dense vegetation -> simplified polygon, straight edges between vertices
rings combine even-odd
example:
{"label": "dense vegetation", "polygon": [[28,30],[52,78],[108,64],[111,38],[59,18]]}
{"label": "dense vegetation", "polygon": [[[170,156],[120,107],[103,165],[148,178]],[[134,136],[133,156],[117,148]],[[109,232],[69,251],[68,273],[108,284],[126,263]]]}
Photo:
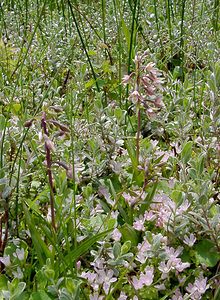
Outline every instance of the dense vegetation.
{"label": "dense vegetation", "polygon": [[220,193],[220,77],[219,0],[99,0],[53,0],[6,0],[0,2],[0,268],[0,299],[34,300],[65,299],[121,299],[170,299],[175,300],[220,299]]}

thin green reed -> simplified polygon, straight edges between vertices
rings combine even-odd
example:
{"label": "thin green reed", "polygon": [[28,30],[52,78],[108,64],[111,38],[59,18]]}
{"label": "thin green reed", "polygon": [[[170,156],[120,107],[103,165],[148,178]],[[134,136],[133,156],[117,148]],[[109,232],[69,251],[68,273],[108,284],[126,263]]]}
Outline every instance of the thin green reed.
{"label": "thin green reed", "polygon": [[135,0],[134,3],[133,7],[132,8],[131,1],[129,1],[130,7],[131,7],[132,17],[131,29],[130,38],[129,52],[128,59],[128,74],[130,74],[131,68],[131,63],[134,56],[135,55],[131,53],[133,52],[134,54],[135,43],[136,45],[135,41],[137,24],[136,23],[137,12],[138,4],[139,0]]}
{"label": "thin green reed", "polygon": [[186,0],[182,0],[181,13],[181,19],[180,36],[180,51],[181,63],[182,71],[183,73],[184,57],[184,24],[185,12],[185,8]]}
{"label": "thin green reed", "polygon": [[172,31],[171,16],[171,12],[172,10],[171,5],[171,1],[169,0],[165,0],[166,15],[168,30],[169,37],[170,43],[171,56],[173,53],[173,36]]}
{"label": "thin green reed", "polygon": [[[139,0],[135,0],[133,6],[130,0],[129,1],[129,3],[132,14],[132,18],[130,36],[129,50],[128,57],[128,65],[127,74],[130,74],[131,70],[132,60],[134,57],[134,53],[136,42],[135,38],[136,36],[136,32],[137,26],[136,21],[138,9],[137,9],[139,5]],[[129,90],[129,86],[127,86],[126,95],[126,105],[125,107],[127,111],[128,109],[128,100]]]}
{"label": "thin green reed", "polygon": [[215,32],[219,30],[219,16],[220,4],[220,0],[214,0],[213,15],[212,19],[213,27],[213,28]]}
{"label": "thin green reed", "polygon": [[205,3],[206,0],[203,0],[201,5],[200,16],[201,17],[203,17],[203,15]]}
{"label": "thin green reed", "polygon": [[[102,23],[103,39],[105,45],[106,43],[106,1],[104,0],[101,1],[102,13]],[[107,56],[107,52],[105,51],[106,56]]]}
{"label": "thin green reed", "polygon": [[24,27],[25,25],[24,32],[25,37],[27,37],[27,33],[28,21],[29,8],[29,4],[28,0],[25,0],[25,20],[24,25],[25,23]]}
{"label": "thin green reed", "polygon": [[[5,21],[4,12],[1,1],[0,4],[0,17],[2,21],[4,30],[5,37],[7,38],[8,41],[9,38],[7,30],[7,26]],[[1,36],[3,33],[2,31]]]}
{"label": "thin green reed", "polygon": [[192,20],[191,25],[193,26],[195,18],[196,6],[196,0],[193,0],[192,7]]}
{"label": "thin green reed", "polygon": [[67,29],[66,20],[65,9],[64,0],[61,0],[61,6],[62,14],[64,22],[64,27],[66,38],[67,36]]}
{"label": "thin green reed", "polygon": [[75,14],[73,10],[73,7],[70,1],[71,0],[67,0],[69,8],[70,8],[70,12],[77,31],[79,37],[84,51],[88,61],[92,74],[93,78],[95,81],[97,91],[100,92],[100,88],[98,83],[94,68],[93,67],[90,57],[88,53],[87,48],[82,35],[80,30],[79,25],[76,18]]}
{"label": "thin green reed", "polygon": [[121,29],[122,25],[122,18],[123,18],[120,5],[120,1],[118,0],[113,0],[114,10],[116,20],[117,32],[118,52],[117,50],[118,58],[118,70],[119,88],[119,103],[121,108],[122,102],[122,88],[121,84],[122,78],[122,57],[123,53],[122,38],[122,33]]}
{"label": "thin green reed", "polygon": [[160,27],[158,15],[158,9],[157,0],[153,0],[154,12],[156,24],[157,32],[158,39],[160,43],[161,52],[163,53],[164,52],[163,50],[163,46],[162,39],[160,31]]}
{"label": "thin green reed", "polygon": [[[45,5],[47,0],[45,0],[42,7],[40,14],[38,15],[38,19],[36,25],[32,34],[26,50],[22,59],[22,55],[23,47],[21,50],[19,56],[18,62],[13,73],[14,75],[16,72],[18,68],[19,70],[18,74],[16,74],[16,81],[13,88],[12,95],[10,99],[10,104],[13,101],[17,87],[18,87],[24,64],[28,54],[31,46],[38,27],[41,20],[42,15],[44,11]],[[8,119],[7,118],[4,125],[4,129],[1,144],[1,155],[0,159],[1,165],[3,164],[4,144],[6,131],[8,123]],[[9,182],[9,186],[11,183],[13,171],[15,165],[16,159],[15,159],[12,166],[12,170]]]}

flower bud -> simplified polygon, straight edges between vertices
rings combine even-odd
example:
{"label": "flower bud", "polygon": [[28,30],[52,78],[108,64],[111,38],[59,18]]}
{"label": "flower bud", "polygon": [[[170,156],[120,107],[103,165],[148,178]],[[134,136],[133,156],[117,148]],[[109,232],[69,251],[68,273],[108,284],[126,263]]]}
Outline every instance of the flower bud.
{"label": "flower bud", "polygon": [[55,152],[56,149],[55,148],[54,144],[49,138],[46,134],[44,134],[45,146],[50,150],[53,152]]}
{"label": "flower bud", "polygon": [[31,127],[34,120],[33,118],[29,120],[24,123],[24,127],[30,128]]}

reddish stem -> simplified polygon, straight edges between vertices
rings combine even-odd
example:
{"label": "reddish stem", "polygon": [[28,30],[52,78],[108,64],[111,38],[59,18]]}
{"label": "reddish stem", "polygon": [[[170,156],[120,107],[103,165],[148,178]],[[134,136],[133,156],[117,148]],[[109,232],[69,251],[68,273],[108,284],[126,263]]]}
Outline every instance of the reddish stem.
{"label": "reddish stem", "polygon": [[[51,167],[52,163],[51,158],[51,152],[47,145],[46,141],[45,144],[46,157],[47,173],[49,182],[50,190],[50,197],[51,215],[52,225],[54,229],[55,230],[56,230],[55,219],[54,195],[54,187],[52,174]],[[46,119],[46,114],[47,113],[43,112],[41,123],[42,128],[45,135],[49,136],[47,128]]]}

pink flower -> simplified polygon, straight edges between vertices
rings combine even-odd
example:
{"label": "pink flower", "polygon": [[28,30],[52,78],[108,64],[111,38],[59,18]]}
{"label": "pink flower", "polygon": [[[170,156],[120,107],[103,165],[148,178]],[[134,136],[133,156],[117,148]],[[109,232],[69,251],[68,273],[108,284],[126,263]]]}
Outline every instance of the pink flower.
{"label": "pink flower", "polygon": [[56,150],[54,144],[46,134],[44,134],[45,145],[50,151],[55,152]]}
{"label": "pink flower", "polygon": [[129,194],[125,192],[123,192],[122,196],[123,196],[125,200],[130,206],[134,206],[134,204],[138,201],[137,197],[133,196],[132,196]]}
{"label": "pink flower", "polygon": [[190,202],[189,204],[188,200],[185,201],[178,207],[176,211],[176,215],[182,215],[183,213],[187,211],[190,206]]}
{"label": "pink flower", "polygon": [[184,263],[179,259],[175,266],[175,269],[179,272],[181,272],[186,268],[190,267],[190,263],[186,262],[187,263]]}
{"label": "pink flower", "polygon": [[144,226],[145,220],[143,216],[140,216],[139,219],[136,220],[133,224],[133,228],[139,231],[145,231],[145,227]]}
{"label": "pink flower", "polygon": [[158,291],[162,291],[166,290],[166,286],[162,283],[163,284],[154,285],[154,286]]}
{"label": "pink flower", "polygon": [[188,262],[184,263],[181,261],[181,259],[177,257],[179,256],[183,249],[182,247],[178,247],[176,250],[173,248],[166,247],[166,251],[167,257],[168,258],[167,263],[163,261],[164,262],[161,262],[158,268],[162,273],[162,277],[163,279],[167,277],[168,273],[173,270],[175,270],[179,272],[181,272],[186,268],[190,266],[190,265]]}
{"label": "pink flower", "polygon": [[143,286],[150,286],[153,282],[154,275],[154,271],[153,267],[146,266],[145,271],[140,273],[140,275],[139,279],[135,276],[134,276],[132,281],[133,285],[136,290],[143,288]]}
{"label": "pink flower", "polygon": [[2,263],[7,267],[11,265],[10,256],[8,255],[9,256],[0,257],[0,262]]}
{"label": "pink flower", "polygon": [[151,244],[146,240],[145,239],[141,245],[139,242],[137,249],[138,247],[138,252],[136,258],[136,260],[142,263],[145,263],[146,260],[149,256],[149,252],[151,249]]}
{"label": "pink flower", "polygon": [[184,299],[179,289],[180,288],[176,289],[174,294],[171,299],[172,300],[183,300]]}
{"label": "pink flower", "polygon": [[203,278],[201,275],[200,277],[196,279],[194,285],[201,294],[204,294],[205,292],[209,287],[209,285],[207,285],[207,278]]}
{"label": "pink flower", "polygon": [[112,276],[114,275],[114,274],[113,270],[106,270],[102,269],[104,270],[97,270],[98,276],[98,280],[96,281],[100,284],[103,284],[103,289],[106,295],[108,294],[110,287],[113,282],[117,281],[117,278]]}
{"label": "pink flower", "polygon": [[162,100],[161,96],[160,96],[156,97],[156,99],[154,101],[155,106],[158,108],[164,107],[164,104]]}
{"label": "pink flower", "polygon": [[155,214],[157,218],[156,225],[159,227],[167,227],[167,223],[171,223],[173,220],[175,216],[180,216],[187,211],[190,205],[188,201],[183,202],[179,207],[177,207],[175,202],[170,199],[166,194],[156,194],[154,197],[154,202],[150,205],[151,211]]}
{"label": "pink flower", "polygon": [[93,283],[97,277],[97,276],[98,275],[93,272],[89,272],[91,271],[85,272],[83,271],[81,275],[81,277],[86,279],[90,282],[88,283]]}
{"label": "pink flower", "polygon": [[132,281],[133,287],[134,285],[135,290],[141,289],[143,287],[143,283],[135,276],[134,276]]}
{"label": "pink flower", "polygon": [[122,80],[123,85],[124,84],[128,84],[131,80],[131,79],[134,74],[134,73],[129,74],[131,75],[124,75],[123,79]]}
{"label": "pink flower", "polygon": [[178,257],[181,253],[183,249],[183,247],[178,247],[176,250],[172,247],[166,247],[165,251],[167,255],[169,258],[169,259],[173,259]]}
{"label": "pink flower", "polygon": [[130,94],[129,99],[130,97],[135,105],[138,101],[138,100],[142,100],[142,97],[139,92],[135,90],[136,91],[134,91]]}
{"label": "pink flower", "polygon": [[191,299],[196,300],[198,300],[202,298],[202,296],[209,287],[209,285],[207,285],[207,278],[203,278],[201,275],[199,278],[195,279],[195,280],[194,284],[189,283],[186,289],[190,294]]}
{"label": "pink flower", "polygon": [[112,237],[115,241],[119,241],[120,240],[122,235],[120,231],[119,231],[116,227],[112,233]]}
{"label": "pink flower", "polygon": [[94,267],[94,268],[97,272],[97,269],[103,269],[104,268],[105,260],[102,258],[96,258],[98,259],[94,259],[96,260],[90,264]]}
{"label": "pink flower", "polygon": [[101,300],[105,297],[103,296],[99,296],[99,294],[98,293],[94,293],[94,294],[89,296],[89,299],[92,300]]}
{"label": "pink flower", "polygon": [[191,233],[189,237],[186,235],[185,234],[183,242],[190,247],[192,247],[196,241],[196,236],[195,238],[194,234]]}
{"label": "pink flower", "polygon": [[126,300],[127,298],[126,294],[123,292],[121,292],[119,297],[118,300]]}
{"label": "pink flower", "polygon": [[76,263],[76,266],[77,270],[80,270],[81,266],[81,261],[79,259]]}
{"label": "pink flower", "polygon": [[154,273],[154,268],[149,266],[147,266],[144,271],[145,272],[140,275],[140,280],[145,284],[143,285],[149,286],[153,283]]}
{"label": "pink flower", "polygon": [[166,278],[166,276],[170,271],[172,267],[170,263],[167,262],[167,265],[163,260],[159,265],[158,269],[163,273],[162,276],[164,278]]}
{"label": "pink flower", "polygon": [[153,67],[155,67],[155,63],[151,62],[147,64],[145,68],[145,70],[147,70],[149,72],[155,72],[155,68]]}
{"label": "pink flower", "polygon": [[145,212],[144,217],[146,221],[152,221],[156,219],[156,215],[151,211],[147,212]]}

